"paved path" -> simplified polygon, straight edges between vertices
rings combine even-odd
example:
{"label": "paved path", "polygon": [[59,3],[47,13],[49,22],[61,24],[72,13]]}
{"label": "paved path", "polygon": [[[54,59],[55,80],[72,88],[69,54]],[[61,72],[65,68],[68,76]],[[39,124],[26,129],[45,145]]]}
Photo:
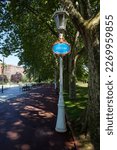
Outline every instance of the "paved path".
{"label": "paved path", "polygon": [[55,94],[54,90],[51,86],[47,85],[43,85],[39,87],[30,91],[30,92],[26,94],[2,103],[0,103],[0,150],[75,150],[74,146],[74,142],[71,135],[69,130],[67,133],[57,133],[55,130],[56,119],[57,109],[57,102],[58,98]]}
{"label": "paved path", "polygon": [[11,98],[15,97],[24,93],[25,92],[22,92],[21,86],[20,88],[17,84],[17,86],[11,86],[7,88],[4,88],[4,89],[3,93],[2,93],[0,88],[0,102],[3,102]]}

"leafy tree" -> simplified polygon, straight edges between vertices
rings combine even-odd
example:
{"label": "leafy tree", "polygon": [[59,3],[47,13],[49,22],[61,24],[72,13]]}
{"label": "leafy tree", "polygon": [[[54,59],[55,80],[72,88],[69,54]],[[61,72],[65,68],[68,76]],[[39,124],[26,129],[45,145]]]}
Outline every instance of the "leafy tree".
{"label": "leafy tree", "polygon": [[11,79],[11,82],[20,83],[18,82],[22,81],[22,74],[18,72],[15,73],[17,74],[12,74],[11,77],[10,81]]}
{"label": "leafy tree", "polygon": [[[39,16],[36,15],[39,14],[38,9],[43,9],[39,6],[35,4],[37,4],[36,0],[31,3],[27,1],[11,1],[10,5],[7,6],[7,9],[5,9],[6,5],[4,8],[5,11],[9,17],[7,18],[6,22],[11,22],[12,29],[6,38],[6,42],[4,45],[7,46],[7,51],[11,52],[11,48],[13,53],[13,48],[12,44],[13,44],[15,48],[14,52],[19,52],[18,55],[20,59],[21,60],[19,64],[23,64],[25,65],[25,69],[31,72],[31,74],[36,75],[42,76],[43,80],[47,78],[53,78],[54,62],[54,57],[51,51],[51,43],[53,43],[53,37],[51,33],[52,28],[50,28],[49,21],[48,22],[45,18],[45,21],[43,16],[45,12],[44,12]],[[8,27],[4,25],[2,26],[6,29],[10,27],[8,25]],[[34,7],[35,5],[35,10],[32,9],[32,5]],[[47,5],[46,4],[43,0],[43,5]],[[17,47],[18,43],[20,48]],[[49,7],[50,4],[46,6]],[[8,41],[10,42],[8,44],[7,40]],[[9,9],[9,13],[7,13],[8,11]],[[2,22],[4,23],[4,19]],[[41,5],[42,3],[38,4]],[[51,42],[50,43],[50,44],[47,43]]]}
{"label": "leafy tree", "polygon": [[8,79],[6,75],[0,75],[0,84],[5,83],[9,82],[8,81]]}
{"label": "leafy tree", "polygon": [[96,1],[90,0],[84,0],[86,1],[77,0],[71,1],[73,0],[60,0],[68,11],[70,15],[70,17],[73,23],[76,28],[80,33],[82,37],[86,52],[84,53],[88,55],[88,59],[89,77],[89,97],[87,109],[85,124],[88,128],[90,132],[92,139],[92,140],[95,145],[95,149],[99,150],[99,141],[100,135],[99,137],[100,129],[99,131],[100,123],[100,111],[99,113],[100,107],[100,99],[99,101],[100,89],[99,85],[100,83],[100,56],[99,37],[100,16],[99,9],[99,1],[95,0]]}

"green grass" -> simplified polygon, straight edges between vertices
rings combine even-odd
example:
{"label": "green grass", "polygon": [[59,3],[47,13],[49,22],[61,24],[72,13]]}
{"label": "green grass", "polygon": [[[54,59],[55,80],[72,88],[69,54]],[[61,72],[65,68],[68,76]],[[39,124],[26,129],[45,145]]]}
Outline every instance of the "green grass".
{"label": "green grass", "polygon": [[88,100],[88,85],[86,83],[78,82],[77,84],[76,93],[77,91],[76,95],[76,99],[74,100],[70,100],[67,93],[64,94],[65,103],[66,111],[68,117],[68,121],[69,120],[72,127],[72,129],[75,135],[78,140],[78,144],[79,150],[94,150],[94,148],[91,142],[89,134],[86,137],[84,133],[81,133],[81,122],[80,122],[82,117],[85,114],[84,111],[86,107]]}
{"label": "green grass", "polygon": [[86,106],[88,97],[88,89],[87,85],[80,82],[77,83],[77,86],[76,93],[77,91],[76,98],[75,100],[70,100],[67,93],[64,94],[65,101],[66,111],[69,117],[70,121],[75,121],[79,118],[81,114],[84,110]]}

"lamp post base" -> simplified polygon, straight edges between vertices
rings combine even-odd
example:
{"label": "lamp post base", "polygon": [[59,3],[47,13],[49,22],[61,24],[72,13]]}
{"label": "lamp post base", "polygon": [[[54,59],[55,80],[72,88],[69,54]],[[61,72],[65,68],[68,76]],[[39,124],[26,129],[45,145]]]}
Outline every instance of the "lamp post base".
{"label": "lamp post base", "polygon": [[56,131],[62,133],[64,133],[68,130],[66,129],[67,130],[63,129],[64,130],[57,128],[55,128]]}
{"label": "lamp post base", "polygon": [[61,132],[62,133],[67,131],[65,117],[65,112],[64,105],[62,104],[58,104],[58,110],[57,121],[55,130],[58,132]]}

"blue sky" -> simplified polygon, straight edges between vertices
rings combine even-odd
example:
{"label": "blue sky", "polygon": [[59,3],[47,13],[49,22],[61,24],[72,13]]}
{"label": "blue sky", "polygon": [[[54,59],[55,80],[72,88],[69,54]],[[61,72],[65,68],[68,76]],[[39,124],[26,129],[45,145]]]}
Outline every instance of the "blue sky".
{"label": "blue sky", "polygon": [[[19,61],[19,58],[18,57],[14,55],[10,55],[9,57],[5,57],[4,60],[4,61],[6,64],[17,65]],[[1,54],[0,55],[0,59],[3,60],[3,58]]]}

